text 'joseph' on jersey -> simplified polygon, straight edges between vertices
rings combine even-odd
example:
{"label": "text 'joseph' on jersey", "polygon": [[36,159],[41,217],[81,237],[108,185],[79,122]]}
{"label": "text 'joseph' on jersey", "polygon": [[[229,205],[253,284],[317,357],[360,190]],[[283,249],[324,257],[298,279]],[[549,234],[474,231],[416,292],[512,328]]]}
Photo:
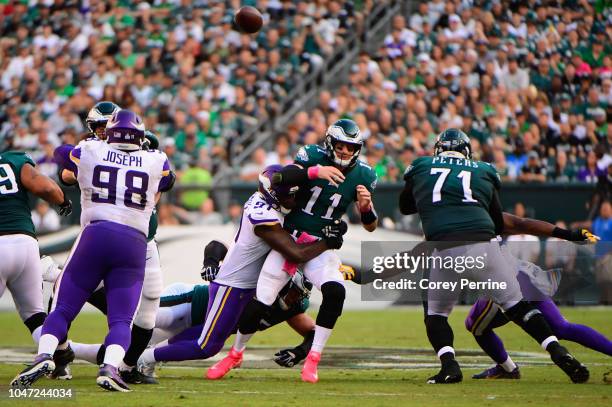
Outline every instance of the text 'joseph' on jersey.
{"label": "text 'joseph' on jersey", "polygon": [[35,237],[35,231],[31,216],[31,209],[29,203],[28,194],[26,189],[21,182],[20,175],[23,165],[28,164],[35,166],[35,164],[30,156],[22,152],[10,151],[0,154],[0,233],[4,234],[11,233],[24,233]]}
{"label": "text 'joseph' on jersey", "polygon": [[251,289],[256,287],[260,272],[267,255],[271,249],[265,241],[255,234],[255,228],[260,225],[266,225],[283,224],[283,215],[266,202],[259,192],[255,192],[244,205],[243,212],[239,228],[232,244],[225,258],[215,279],[216,283],[243,289]]}
{"label": "text 'joseph' on jersey", "polygon": [[132,227],[147,235],[149,227],[149,223],[155,204],[155,196],[159,189],[160,182],[169,172],[169,165],[166,155],[159,151],[141,151],[123,152],[102,141],[96,140],[90,140],[82,143],[70,152],[70,158],[78,169],[77,178],[81,191],[81,224],[84,226],[96,220],[104,220],[111,221]]}
{"label": "text 'joseph' on jersey", "polygon": [[[371,193],[375,188],[377,179],[374,170],[360,160],[345,173],[345,180],[336,187],[325,180],[321,179],[310,180],[300,187],[296,197],[297,205],[285,219],[285,229],[291,232],[296,230],[320,237],[322,229],[327,225],[332,224],[334,220],[341,218],[346,212],[350,204],[357,200],[356,186],[361,185],[365,186]],[[327,154],[326,150],[316,145],[310,145],[301,148],[295,157],[295,163],[305,168],[318,165],[325,166],[334,165]]]}
{"label": "text 'joseph' on jersey", "polygon": [[421,220],[426,240],[438,240],[442,237],[449,234],[455,234],[466,231],[490,233],[495,236],[495,225],[489,214],[489,209],[493,196],[494,190],[499,190],[501,184],[499,176],[495,168],[490,163],[448,156],[419,157],[406,170],[405,179],[411,181],[413,186],[412,191]]}

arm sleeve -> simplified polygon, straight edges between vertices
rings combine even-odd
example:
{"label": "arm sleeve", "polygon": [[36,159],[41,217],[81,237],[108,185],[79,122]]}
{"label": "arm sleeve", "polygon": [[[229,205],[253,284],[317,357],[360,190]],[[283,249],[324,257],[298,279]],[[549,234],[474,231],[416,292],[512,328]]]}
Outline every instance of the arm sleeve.
{"label": "arm sleeve", "polygon": [[504,224],[502,206],[499,197],[498,191],[494,190],[491,202],[489,208],[489,213],[495,225],[495,231],[496,235],[502,233],[504,229]]}
{"label": "arm sleeve", "polygon": [[416,202],[412,193],[413,186],[412,184],[412,180],[410,177],[406,177],[405,185],[400,195],[399,200],[399,206],[401,214],[408,215],[417,213],[417,209]]}
{"label": "arm sleeve", "polygon": [[75,147],[69,144],[65,144],[58,147],[54,150],[54,159],[58,165],[62,168],[67,169],[72,169],[70,168],[73,164],[70,158],[70,153]]}
{"label": "arm sleeve", "polygon": [[159,184],[158,191],[161,192],[166,192],[172,188],[176,179],[174,172],[170,170],[170,165],[168,159],[166,159],[163,166],[162,173],[162,177]]}

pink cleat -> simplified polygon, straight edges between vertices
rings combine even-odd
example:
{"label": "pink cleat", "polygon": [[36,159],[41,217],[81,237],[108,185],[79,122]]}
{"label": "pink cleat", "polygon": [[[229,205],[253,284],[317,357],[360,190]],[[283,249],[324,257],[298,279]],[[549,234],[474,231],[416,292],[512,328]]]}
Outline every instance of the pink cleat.
{"label": "pink cleat", "polygon": [[307,382],[314,383],[318,382],[318,375],[317,370],[318,364],[321,358],[321,354],[318,352],[310,350],[306,359],[301,373],[301,377],[303,381]]}
{"label": "pink cleat", "polygon": [[238,352],[232,347],[229,352],[227,356],[208,369],[206,374],[206,378],[210,380],[215,380],[223,378],[231,369],[240,367],[243,360],[243,352]]}

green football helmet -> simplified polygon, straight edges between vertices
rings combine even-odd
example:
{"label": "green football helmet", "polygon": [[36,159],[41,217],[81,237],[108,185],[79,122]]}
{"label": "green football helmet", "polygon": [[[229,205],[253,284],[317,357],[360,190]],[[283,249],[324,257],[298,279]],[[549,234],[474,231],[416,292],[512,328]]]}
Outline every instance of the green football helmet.
{"label": "green football helmet", "polygon": [[443,131],[438,135],[434,148],[434,155],[437,156],[444,152],[451,151],[458,152],[468,159],[472,158],[471,146],[469,137],[461,130],[454,128],[450,128]]}
{"label": "green football helmet", "polygon": [[[326,132],[325,147],[330,159],[337,165],[343,168],[347,168],[355,165],[363,145],[363,139],[359,127],[353,120],[347,119],[340,119],[329,126]],[[337,156],[334,147],[337,142],[341,142],[355,146],[355,149],[352,155],[349,159],[342,159]]]}
{"label": "green football helmet", "polygon": [[93,108],[89,111],[87,116],[86,121],[87,126],[91,133],[98,135],[95,130],[101,127],[105,128],[107,122],[114,113],[121,109],[118,105],[112,102],[108,101],[102,101],[95,104]]}

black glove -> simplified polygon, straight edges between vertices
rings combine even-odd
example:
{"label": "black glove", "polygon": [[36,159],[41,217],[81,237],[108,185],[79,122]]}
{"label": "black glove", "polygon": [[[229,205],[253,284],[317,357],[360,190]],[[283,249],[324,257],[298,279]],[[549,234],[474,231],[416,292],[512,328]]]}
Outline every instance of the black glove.
{"label": "black glove", "polygon": [[343,240],[342,236],[346,233],[348,229],[348,225],[344,221],[340,220],[335,220],[333,224],[325,226],[322,231],[323,237],[327,245],[331,249],[338,249],[343,245]]}
{"label": "black glove", "polygon": [[203,266],[201,270],[201,278],[205,281],[209,281],[207,282],[213,281],[218,273],[220,268],[219,263],[214,261],[215,260],[211,260],[210,262],[205,261]]}
{"label": "black glove", "polygon": [[65,216],[69,216],[72,212],[72,204],[71,200],[66,197],[64,197],[64,202],[62,202],[59,206],[59,211],[60,215]]}
{"label": "black glove", "polygon": [[213,281],[220,269],[220,263],[224,258],[228,250],[224,244],[215,240],[213,240],[205,246],[204,255],[203,266],[201,270],[201,276],[204,281]]}
{"label": "black glove", "polygon": [[274,355],[275,356],[273,360],[280,366],[290,368],[298,364],[307,357],[307,352],[300,346],[293,348],[285,349],[281,350]]}

